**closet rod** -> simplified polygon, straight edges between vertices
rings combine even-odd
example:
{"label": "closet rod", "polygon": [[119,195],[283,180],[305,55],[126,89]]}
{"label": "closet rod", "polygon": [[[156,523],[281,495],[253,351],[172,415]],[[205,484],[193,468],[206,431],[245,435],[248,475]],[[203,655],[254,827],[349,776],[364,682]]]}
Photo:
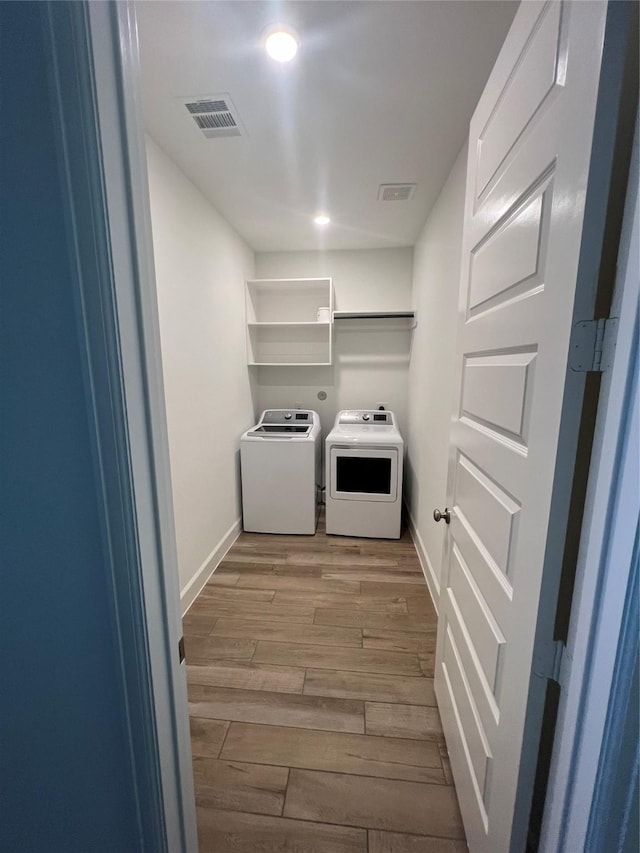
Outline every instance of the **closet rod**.
{"label": "closet rod", "polygon": [[405,312],[336,312],[333,313],[334,320],[345,319],[415,319],[415,312],[411,311]]}

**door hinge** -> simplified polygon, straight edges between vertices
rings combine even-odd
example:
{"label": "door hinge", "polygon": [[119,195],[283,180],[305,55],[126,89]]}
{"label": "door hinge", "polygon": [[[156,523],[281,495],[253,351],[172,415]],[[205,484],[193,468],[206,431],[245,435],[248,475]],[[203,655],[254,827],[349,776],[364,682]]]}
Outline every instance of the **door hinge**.
{"label": "door hinge", "polygon": [[616,337],[618,325],[618,318],[608,318],[581,322],[574,325],[571,339],[569,359],[570,368],[575,372],[603,372],[610,368],[615,350]]}
{"label": "door hinge", "polygon": [[185,651],[184,636],[182,636],[178,643],[179,661],[180,665],[185,659]]}
{"label": "door hinge", "polygon": [[555,640],[544,644],[544,646],[536,656],[534,667],[534,674],[545,679],[553,681],[562,686],[564,682],[564,667],[566,646],[562,640]]}

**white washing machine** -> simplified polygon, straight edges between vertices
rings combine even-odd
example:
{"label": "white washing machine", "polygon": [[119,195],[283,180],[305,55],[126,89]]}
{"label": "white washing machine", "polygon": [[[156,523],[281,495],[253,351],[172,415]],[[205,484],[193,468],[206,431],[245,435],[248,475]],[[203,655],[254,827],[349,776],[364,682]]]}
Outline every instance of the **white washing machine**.
{"label": "white washing machine", "polygon": [[310,410],[291,410],[275,409],[264,411],[257,425],[243,434],[240,441],[243,515],[243,529],[250,532],[290,534],[315,534],[319,508],[318,498],[321,473],[321,428],[318,414]]}
{"label": "white washing machine", "polygon": [[327,437],[325,445],[326,483],[326,533],[359,537],[384,538],[400,538],[401,525],[404,442],[391,411],[348,410],[339,412],[332,430]]}

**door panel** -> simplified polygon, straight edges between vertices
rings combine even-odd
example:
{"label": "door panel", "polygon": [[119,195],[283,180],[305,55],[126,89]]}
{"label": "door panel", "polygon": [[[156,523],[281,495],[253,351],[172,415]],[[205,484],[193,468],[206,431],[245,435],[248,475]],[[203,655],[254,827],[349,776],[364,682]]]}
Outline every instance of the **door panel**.
{"label": "door panel", "polygon": [[486,814],[483,803],[486,774],[491,755],[490,748],[477,705],[476,692],[469,683],[464,664],[461,658],[454,632],[449,622],[446,627],[443,663],[443,672],[452,701],[452,705],[461,733],[461,745],[465,752],[471,771],[471,778],[477,799],[477,805],[482,816],[486,821]]}
{"label": "door panel", "polygon": [[570,492],[572,434],[577,432],[584,383],[566,370],[571,334],[574,318],[582,232],[606,9],[606,3],[522,3],[471,123],[464,228],[457,357],[459,391],[450,434],[448,505],[452,510],[445,548],[436,665],[436,688],[469,845],[473,853],[499,853],[522,849],[527,817],[516,813],[516,794],[524,763],[525,717],[531,710],[531,683],[543,692],[546,680],[531,678],[540,613],[553,613],[555,602],[541,598],[543,570],[559,571],[560,558],[549,568],[549,554],[562,555],[561,538],[550,539],[551,501],[558,492]]}
{"label": "door panel", "polygon": [[548,215],[548,184],[535,187],[532,195],[509,212],[472,252],[470,271],[469,300],[469,316],[476,316],[500,303],[519,295],[536,285],[531,281],[538,273],[544,222]]}
{"label": "door panel", "polygon": [[459,454],[456,488],[456,507],[458,514],[464,516],[469,526],[502,573],[509,577],[509,558],[514,538],[517,518],[521,506],[467,457]]}
{"label": "door panel", "polygon": [[499,653],[504,641],[504,637],[492,612],[481,592],[469,568],[466,564],[458,548],[454,545],[452,550],[451,569],[449,580],[451,597],[455,600],[463,624],[470,626],[472,634],[472,645],[483,673],[492,692],[495,688]]}
{"label": "door panel", "polygon": [[528,412],[531,395],[526,392],[533,387],[534,352],[504,352],[490,356],[465,356],[463,366],[461,411],[458,416],[480,424],[525,446],[527,441]]}

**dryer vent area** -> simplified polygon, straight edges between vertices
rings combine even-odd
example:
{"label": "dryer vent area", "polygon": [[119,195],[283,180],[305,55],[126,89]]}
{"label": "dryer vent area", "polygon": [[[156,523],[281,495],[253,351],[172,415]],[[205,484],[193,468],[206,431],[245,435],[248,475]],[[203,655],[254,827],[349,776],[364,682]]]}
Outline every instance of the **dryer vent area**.
{"label": "dryer vent area", "polygon": [[411,537],[405,529],[396,541],[327,535],[322,511],[315,535],[271,535],[242,532],[184,618],[189,702],[200,850],[247,852],[262,848],[359,853],[430,848],[445,844],[448,853],[466,853],[466,845],[433,689],[436,616]]}

